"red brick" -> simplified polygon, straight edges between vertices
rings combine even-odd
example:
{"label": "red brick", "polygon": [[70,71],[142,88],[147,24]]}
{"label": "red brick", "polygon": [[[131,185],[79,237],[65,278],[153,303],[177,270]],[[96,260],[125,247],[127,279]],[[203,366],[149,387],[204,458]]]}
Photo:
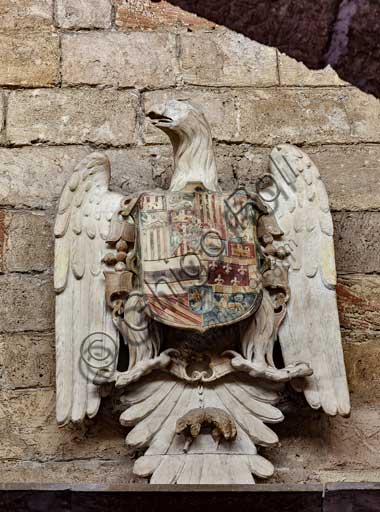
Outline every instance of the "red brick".
{"label": "red brick", "polygon": [[187,27],[192,29],[211,28],[215,26],[215,24],[197,16],[197,15],[189,13],[165,1],[155,3],[148,0],[116,0],[116,25],[119,30],[130,29],[156,29],[168,27]]}

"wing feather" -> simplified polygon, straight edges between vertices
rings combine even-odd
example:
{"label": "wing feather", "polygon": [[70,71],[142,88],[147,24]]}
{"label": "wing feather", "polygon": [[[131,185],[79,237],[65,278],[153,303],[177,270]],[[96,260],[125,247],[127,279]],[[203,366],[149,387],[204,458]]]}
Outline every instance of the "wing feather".
{"label": "wing feather", "polygon": [[317,167],[303,151],[291,145],[281,145],[274,148],[271,155],[271,171],[280,192],[273,206],[274,211],[280,227],[286,235],[286,244],[291,253],[288,258],[291,295],[288,305],[288,312],[278,334],[284,358],[285,364],[300,361],[309,362],[315,374],[294,385],[299,390],[303,390],[307,400],[313,408],[323,408],[327,414],[349,414],[350,404],[342,347],[335,292],[336,278],[332,220],[328,204],[328,197]]}
{"label": "wing feather", "polygon": [[81,359],[81,347],[85,338],[93,333],[104,333],[112,338],[116,343],[105,342],[106,338],[100,338],[101,350],[113,351],[110,357],[115,359],[118,345],[118,332],[113,324],[111,314],[107,309],[105,299],[105,284],[101,260],[107,250],[105,242],[101,235],[109,225],[109,212],[117,210],[123,195],[109,191],[110,173],[110,166],[107,156],[94,152],[78,164],[61,195],[55,227],[55,276],[54,280],[56,293],[56,342],[57,364],[56,374],[57,388],[57,419],[60,425],[73,421],[82,421],[86,416],[93,417],[101,404],[97,386],[92,381],[95,370]]}

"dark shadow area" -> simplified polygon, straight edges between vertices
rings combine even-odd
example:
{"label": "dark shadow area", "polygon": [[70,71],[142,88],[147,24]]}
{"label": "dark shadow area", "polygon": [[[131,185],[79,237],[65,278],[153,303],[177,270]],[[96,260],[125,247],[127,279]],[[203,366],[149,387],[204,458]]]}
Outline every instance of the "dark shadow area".
{"label": "dark shadow area", "polygon": [[329,63],[337,72],[341,78],[367,92],[380,96],[380,3],[376,0],[168,0],[171,4],[196,14],[218,24],[241,33],[250,38],[266,45],[272,46],[303,63],[311,69],[322,69]]}

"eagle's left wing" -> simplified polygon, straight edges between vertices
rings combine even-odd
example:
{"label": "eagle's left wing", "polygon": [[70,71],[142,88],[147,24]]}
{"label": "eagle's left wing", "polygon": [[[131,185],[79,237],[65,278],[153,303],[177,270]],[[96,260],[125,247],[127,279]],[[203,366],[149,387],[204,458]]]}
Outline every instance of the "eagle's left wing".
{"label": "eagle's left wing", "polygon": [[284,359],[286,365],[299,361],[309,362],[314,374],[293,384],[298,390],[303,390],[309,404],[316,409],[321,407],[328,414],[348,415],[350,411],[350,402],[343,355],[335,289],[336,283],[336,275],[333,239],[333,227],[326,189],[323,184],[317,167],[306,154],[294,146],[285,144],[275,147],[271,154],[271,173],[274,179],[276,200],[271,203],[277,221],[284,234],[287,249],[290,254],[287,259],[289,266],[289,285],[291,293],[286,316],[279,332],[279,337]]}

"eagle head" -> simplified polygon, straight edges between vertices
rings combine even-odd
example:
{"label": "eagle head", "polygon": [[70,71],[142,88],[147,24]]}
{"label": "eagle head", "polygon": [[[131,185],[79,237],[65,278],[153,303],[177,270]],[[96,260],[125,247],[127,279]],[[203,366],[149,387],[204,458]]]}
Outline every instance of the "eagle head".
{"label": "eagle head", "polygon": [[172,99],[160,104],[149,108],[146,115],[154,126],[164,131],[171,141],[174,152],[174,170],[170,190],[175,191],[183,189],[187,183],[202,183],[208,190],[219,191],[212,140],[211,129],[201,109],[194,104],[187,100],[178,100]]}

